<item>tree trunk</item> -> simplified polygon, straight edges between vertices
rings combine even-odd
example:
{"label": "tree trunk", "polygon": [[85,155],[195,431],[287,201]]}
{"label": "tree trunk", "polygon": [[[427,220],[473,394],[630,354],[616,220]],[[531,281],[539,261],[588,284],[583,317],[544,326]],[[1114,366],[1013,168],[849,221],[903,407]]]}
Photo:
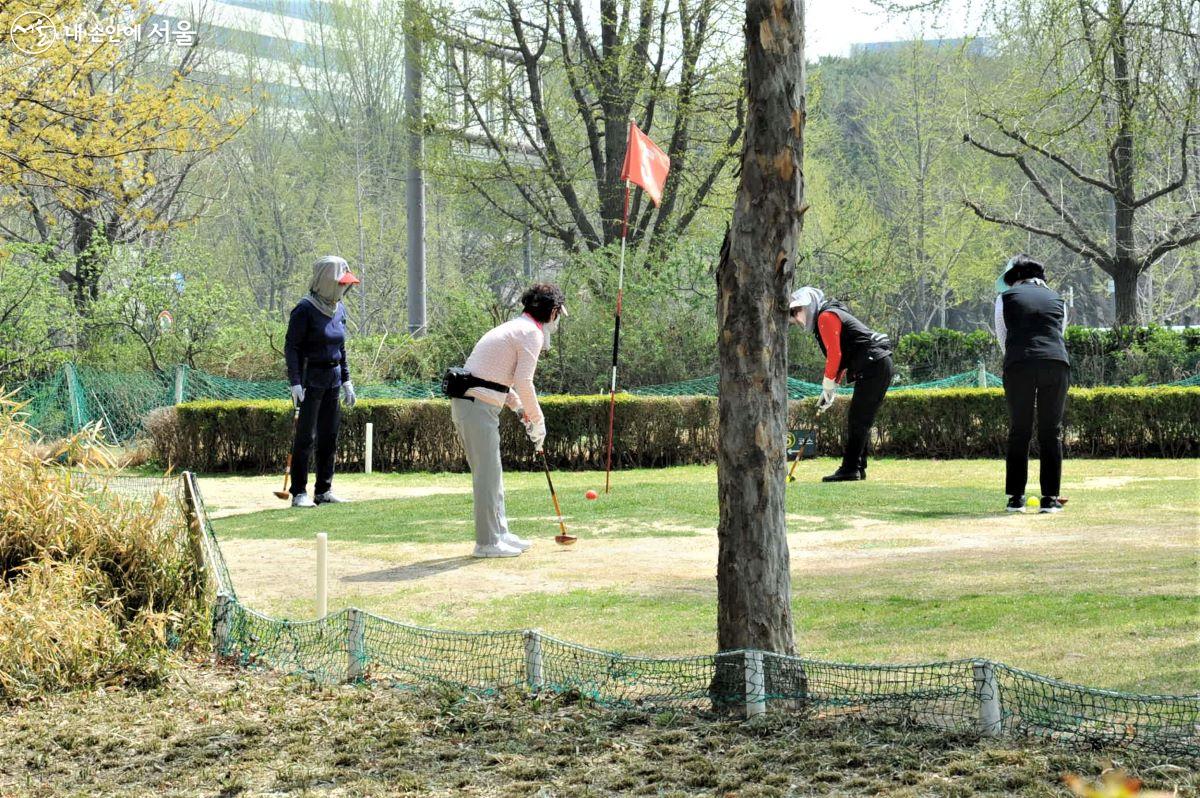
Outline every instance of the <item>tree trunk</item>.
{"label": "tree trunk", "polygon": [[1113,255],[1116,310],[1115,324],[1119,326],[1138,324],[1137,278],[1140,270],[1136,259],[1135,224],[1135,174],[1133,121],[1137,112],[1136,101],[1130,86],[1127,40],[1127,30],[1124,23],[1125,13],[1118,0],[1109,0],[1109,11],[1113,16],[1115,28],[1112,47],[1113,70],[1118,116],[1114,140],[1109,152],[1110,175],[1116,190],[1112,202],[1114,245]]}
{"label": "tree trunk", "polygon": [[92,247],[99,227],[92,218],[85,215],[78,215],[75,220],[72,232],[72,247],[75,264],[75,279],[73,285],[74,299],[77,311],[82,314],[86,312],[92,302],[98,298],[99,289],[100,266],[96,252]]}
{"label": "tree trunk", "polygon": [[1115,302],[1115,326],[1138,325],[1138,297],[1137,290],[1139,271],[1136,263],[1118,261],[1113,275]]}
{"label": "tree trunk", "polygon": [[[787,406],[786,381],[787,341],[787,303],[801,223],[803,191],[802,159],[805,112],[803,44],[803,0],[747,0],[747,86],[748,120],[741,159],[741,177],[729,230],[717,272],[719,339],[719,431],[718,468],[719,525],[718,584],[718,644],[721,651],[749,648],[791,654],[794,650],[785,510]],[[734,701],[743,688],[719,675],[712,690],[716,701]]]}

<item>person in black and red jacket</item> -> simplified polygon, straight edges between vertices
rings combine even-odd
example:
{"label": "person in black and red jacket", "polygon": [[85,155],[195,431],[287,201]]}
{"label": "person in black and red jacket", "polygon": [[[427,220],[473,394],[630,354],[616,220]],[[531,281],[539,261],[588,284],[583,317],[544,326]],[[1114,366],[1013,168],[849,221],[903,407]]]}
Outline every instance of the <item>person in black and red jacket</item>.
{"label": "person in black and red jacket", "polygon": [[848,414],[847,440],[841,465],[834,473],[823,478],[827,482],[865,480],[867,461],[866,455],[871,427],[893,377],[892,346],[887,336],[873,331],[852,315],[844,304],[835,300],[826,300],[822,290],[807,285],[793,292],[789,304],[790,322],[813,332],[826,361],[817,413],[821,413],[833,404],[839,384],[844,380],[855,384]]}

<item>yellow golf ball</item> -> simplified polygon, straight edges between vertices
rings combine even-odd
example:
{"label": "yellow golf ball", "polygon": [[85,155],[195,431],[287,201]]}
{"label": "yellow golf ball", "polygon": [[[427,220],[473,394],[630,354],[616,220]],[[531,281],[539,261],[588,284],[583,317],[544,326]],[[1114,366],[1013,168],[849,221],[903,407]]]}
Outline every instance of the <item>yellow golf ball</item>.
{"label": "yellow golf ball", "polygon": [[1038,497],[1034,496],[1029,496],[1026,503],[1027,507],[1036,508],[1040,507],[1040,501]]}

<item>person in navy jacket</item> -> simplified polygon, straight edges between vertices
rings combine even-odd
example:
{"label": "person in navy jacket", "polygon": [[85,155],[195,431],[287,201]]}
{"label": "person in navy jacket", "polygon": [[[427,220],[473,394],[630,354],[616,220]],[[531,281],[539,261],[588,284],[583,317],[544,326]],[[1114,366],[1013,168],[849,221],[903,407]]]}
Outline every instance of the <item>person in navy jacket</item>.
{"label": "person in navy jacket", "polygon": [[[339,392],[343,393],[346,406],[352,407],[356,400],[346,358],[346,310],[341,300],[350,287],[361,282],[350,271],[346,260],[335,256],[324,256],[315,263],[308,294],[299,301],[291,313],[285,341],[284,351],[293,400],[300,408],[292,450],[291,489],[293,507],[311,507],[325,503],[340,503],[345,501],[331,492],[340,416]],[[307,494],[308,469],[315,438],[316,450],[316,478],[313,498]]]}

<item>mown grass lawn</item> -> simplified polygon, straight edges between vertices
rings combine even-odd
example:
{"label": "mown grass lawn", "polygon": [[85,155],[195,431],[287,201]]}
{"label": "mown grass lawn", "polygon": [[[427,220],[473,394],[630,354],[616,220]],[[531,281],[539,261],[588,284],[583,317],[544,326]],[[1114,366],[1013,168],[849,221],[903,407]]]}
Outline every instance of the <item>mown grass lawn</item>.
{"label": "mown grass lawn", "polygon": [[[821,485],[819,476],[833,469],[832,460],[803,463],[788,498],[793,598],[798,651],[807,656],[858,662],[907,662],[980,655],[1065,680],[1133,692],[1200,693],[1200,462],[1139,460],[1067,460],[1063,491],[1071,500],[1062,516],[1003,514],[1002,463],[991,461],[884,461],[873,464],[867,483]],[[315,531],[329,532],[335,567],[331,609],[351,604],[404,621],[471,630],[532,627],[588,645],[630,652],[667,655],[710,652],[715,646],[716,469],[695,467],[616,473],[613,493],[589,503],[582,494],[603,487],[603,474],[589,472],[554,475],[569,528],[582,539],[573,550],[557,550],[550,538],[557,529],[542,473],[509,474],[505,487],[512,530],[537,541],[533,551],[515,560],[473,561],[468,474],[340,475],[336,485],[345,496],[405,494],[307,511],[275,508],[215,520],[243,601],[286,617],[312,617],[310,546]],[[223,477],[201,479],[210,506],[221,506]],[[275,486],[262,482],[266,504]]]}

